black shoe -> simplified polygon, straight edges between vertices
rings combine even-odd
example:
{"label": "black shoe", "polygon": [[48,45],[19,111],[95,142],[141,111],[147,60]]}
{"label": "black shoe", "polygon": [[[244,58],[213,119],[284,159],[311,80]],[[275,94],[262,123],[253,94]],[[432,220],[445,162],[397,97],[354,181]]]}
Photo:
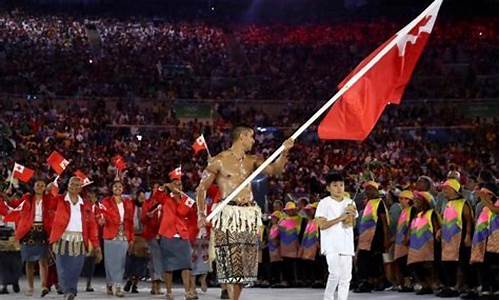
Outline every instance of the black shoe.
{"label": "black shoe", "polygon": [[475,292],[471,290],[465,292],[460,294],[460,298],[463,299],[469,300],[472,299],[476,299],[478,298],[478,294]]}
{"label": "black shoe", "polygon": [[451,289],[451,288],[446,287],[441,290],[441,291],[436,294],[437,297],[447,298],[458,297],[459,295],[458,291],[456,290]]}
{"label": "black shoe", "polygon": [[417,291],[416,290],[416,295],[424,295],[433,294],[433,290],[429,288],[422,288]]}
{"label": "black shoe", "polygon": [[47,288],[43,288],[45,289],[42,289],[41,294],[42,299],[44,297],[48,294],[49,294],[49,290]]}
{"label": "black shoe", "polygon": [[355,293],[371,293],[372,289],[371,285],[367,283],[360,283],[357,288],[352,291]]}
{"label": "black shoe", "polygon": [[399,290],[399,292],[403,293],[407,293],[414,292],[414,289],[409,287],[401,287]]}
{"label": "black shoe", "polygon": [[127,281],[123,289],[125,292],[130,292],[131,286],[132,286],[132,282],[130,281],[131,280]]}
{"label": "black shoe", "polygon": [[13,285],[13,290],[15,293],[19,293],[20,291],[20,287],[18,283],[14,284]]}
{"label": "black shoe", "polygon": [[95,290],[91,287],[87,287],[85,291],[88,292],[94,292]]}
{"label": "black shoe", "polygon": [[62,291],[63,290],[57,289],[57,293],[58,295],[62,295],[65,293]]}
{"label": "black shoe", "polygon": [[7,287],[8,286],[4,286],[1,290],[0,288],[0,294],[9,294]]}
{"label": "black shoe", "polygon": [[135,294],[138,294],[139,293],[136,285],[134,284],[133,286],[132,284],[131,293]]}
{"label": "black shoe", "polygon": [[230,299],[229,295],[227,290],[222,290],[221,292],[220,299]]}

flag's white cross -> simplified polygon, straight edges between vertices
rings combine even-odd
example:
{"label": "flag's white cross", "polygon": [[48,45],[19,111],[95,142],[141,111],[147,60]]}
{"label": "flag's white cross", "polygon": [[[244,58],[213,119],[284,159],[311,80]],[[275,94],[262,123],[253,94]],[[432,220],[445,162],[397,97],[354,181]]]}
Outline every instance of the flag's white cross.
{"label": "flag's white cross", "polygon": [[430,34],[433,28],[437,15],[437,10],[436,13],[433,13],[427,16],[427,21],[423,26],[419,26],[417,35],[407,34],[406,35],[403,31],[405,30],[402,30],[395,35],[397,35],[396,40],[397,38],[397,45],[399,52],[399,56],[404,56],[405,54],[406,46],[409,41],[411,44],[415,44],[418,38],[421,34],[423,32]]}
{"label": "flag's white cross", "polygon": [[69,161],[65,159],[64,159],[60,162],[59,167],[60,165],[61,169],[66,170],[64,169],[68,166],[66,165],[69,165]]}

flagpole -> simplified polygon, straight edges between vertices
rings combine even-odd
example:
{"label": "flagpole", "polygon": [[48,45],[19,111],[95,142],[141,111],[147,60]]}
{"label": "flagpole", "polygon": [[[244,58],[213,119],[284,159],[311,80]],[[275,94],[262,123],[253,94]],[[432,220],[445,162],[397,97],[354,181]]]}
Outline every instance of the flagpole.
{"label": "flagpole", "polygon": [[[383,57],[395,46],[399,40],[396,36],[406,34],[433,10],[440,7],[442,0],[435,0],[416,18],[410,23],[398,32],[383,49],[379,52],[357,73],[331,98],[290,137],[290,139],[295,140],[314,122],[327,110],[352,86],[364,75]],[[216,215],[231,201],[256,177],[283,152],[284,146],[282,145],[268,158],[250,175],[220,203],[214,209],[207,218],[208,222]]]}
{"label": "flagpole", "polygon": [[212,156],[210,152],[207,144],[203,134],[200,136],[202,136],[203,142],[207,151],[208,157],[211,158]]}

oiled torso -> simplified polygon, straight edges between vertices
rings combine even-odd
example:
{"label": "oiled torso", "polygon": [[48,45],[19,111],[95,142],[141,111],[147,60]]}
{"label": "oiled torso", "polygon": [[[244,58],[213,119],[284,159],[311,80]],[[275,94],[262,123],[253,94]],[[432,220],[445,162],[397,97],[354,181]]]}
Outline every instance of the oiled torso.
{"label": "oiled torso", "polygon": [[[221,192],[223,199],[227,197],[235,189],[256,169],[256,156],[246,154],[241,158],[237,156],[229,150],[227,150],[219,154],[215,159],[219,170],[216,178],[216,182]],[[253,202],[253,196],[251,188],[251,184],[249,184],[232,200],[239,205],[247,204]]]}

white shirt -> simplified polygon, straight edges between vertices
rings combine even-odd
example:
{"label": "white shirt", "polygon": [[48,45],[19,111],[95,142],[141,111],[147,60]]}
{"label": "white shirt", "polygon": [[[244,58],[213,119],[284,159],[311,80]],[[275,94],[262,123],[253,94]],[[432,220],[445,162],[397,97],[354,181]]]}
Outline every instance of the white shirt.
{"label": "white shirt", "polygon": [[[321,253],[325,255],[330,254],[338,254],[354,256],[354,235],[353,226],[345,227],[342,221],[325,230],[322,230],[320,235],[321,239],[320,243],[321,245]],[[319,203],[315,214],[315,218],[322,217],[329,221],[340,217],[345,211],[349,204],[355,205],[354,201],[347,197],[346,197],[341,201],[337,201],[329,196],[322,199]],[[356,211],[356,219],[358,215]]]}
{"label": "white shirt", "polygon": [[42,200],[38,201],[35,200],[35,209],[34,222],[41,222],[43,221],[42,214]]}
{"label": "white shirt", "polygon": [[120,218],[120,223],[123,223],[124,217],[124,206],[123,201],[119,203],[117,203],[117,205]]}
{"label": "white shirt", "polygon": [[83,205],[83,200],[79,195],[78,197],[78,201],[74,206],[70,199],[68,194],[67,193],[64,199],[65,201],[69,202],[70,206],[70,219],[67,226],[65,231],[78,232],[83,232],[82,224],[81,207],[79,206]]}

